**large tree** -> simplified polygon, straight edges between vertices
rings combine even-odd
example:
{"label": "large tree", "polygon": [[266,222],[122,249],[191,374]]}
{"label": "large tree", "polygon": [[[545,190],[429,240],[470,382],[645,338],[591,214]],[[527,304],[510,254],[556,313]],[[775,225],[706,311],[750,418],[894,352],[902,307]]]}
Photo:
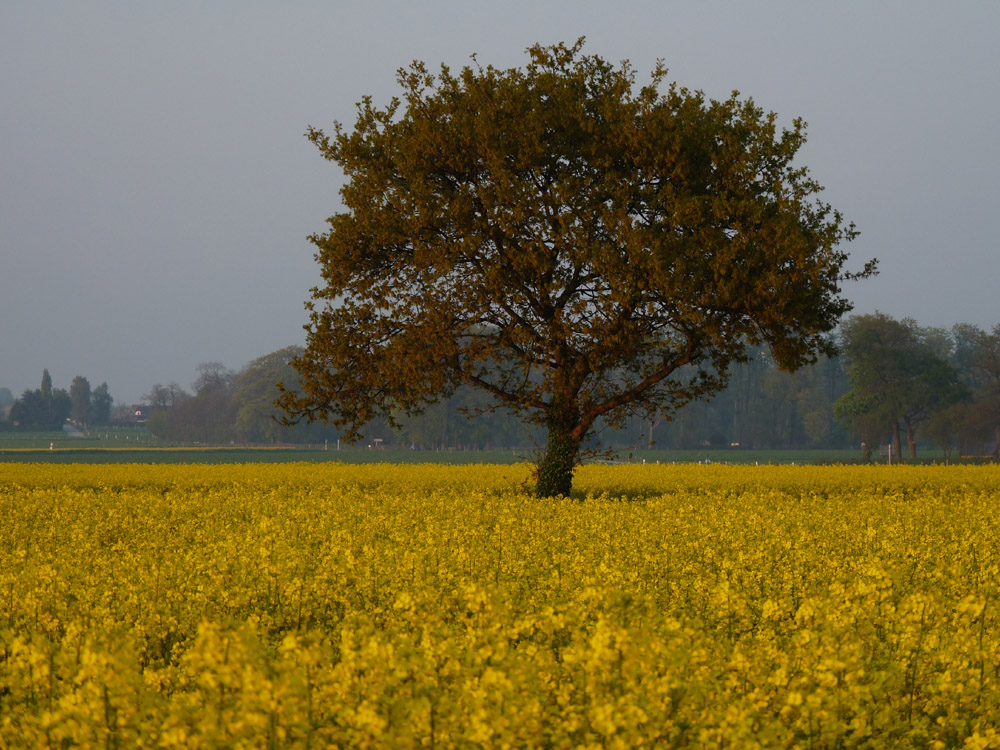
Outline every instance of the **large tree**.
{"label": "large tree", "polygon": [[723,102],[666,82],[666,70],[658,64],[647,85],[636,88],[633,68],[582,53],[582,39],[573,46],[531,47],[526,68],[464,67],[456,76],[445,66],[435,76],[419,61],[398,73],[402,94],[382,108],[363,98],[353,129],[336,122],[332,134],[310,127],[308,138],[346,173],[342,211],[329,219],[329,232],[312,237],[325,284],[312,290],[306,352],[293,362],[303,379],[298,391],[285,391],[281,403],[294,418],[327,419],[351,432],[378,415],[414,413],[465,383],[481,388],[498,404],[547,429],[547,446],[538,468],[538,495],[567,494],[584,439],[600,418],[616,425],[632,411],[664,406],[671,410],[723,388],[730,364],[744,359],[746,346],[767,344],[780,366],[792,370],[831,350],[827,334],[851,305],[839,295],[842,280],[872,274],[874,263],[851,275],[839,244],[855,237],[854,227],[816,197],[821,188],[793,159],[806,138],[801,119],[780,130],[775,116],[735,93]]}

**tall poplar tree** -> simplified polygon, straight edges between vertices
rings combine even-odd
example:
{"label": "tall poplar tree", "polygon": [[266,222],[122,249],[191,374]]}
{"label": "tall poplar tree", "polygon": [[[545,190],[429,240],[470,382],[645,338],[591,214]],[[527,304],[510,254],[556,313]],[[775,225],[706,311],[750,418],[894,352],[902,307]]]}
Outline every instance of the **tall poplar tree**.
{"label": "tall poplar tree", "polygon": [[89,420],[91,413],[92,406],[91,397],[91,387],[87,378],[83,376],[76,376],[71,383],[69,393],[72,404],[70,416],[78,425],[85,425]]}
{"label": "tall poplar tree", "polygon": [[43,368],[43,374],[40,389],[41,397],[49,402],[53,397],[53,389],[51,377],[47,368]]}

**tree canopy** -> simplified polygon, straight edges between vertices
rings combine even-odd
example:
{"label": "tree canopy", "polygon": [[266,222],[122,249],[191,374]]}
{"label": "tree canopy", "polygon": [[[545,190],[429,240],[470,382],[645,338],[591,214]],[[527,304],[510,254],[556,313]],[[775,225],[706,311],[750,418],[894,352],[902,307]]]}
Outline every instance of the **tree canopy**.
{"label": "tree canopy", "polygon": [[336,122],[332,135],[311,127],[307,135],[325,157],[344,169],[343,209],[328,220],[328,232],[312,236],[324,284],[312,290],[306,351],[292,362],[302,377],[298,389],[285,389],[280,402],[293,419],[323,419],[354,432],[374,417],[416,413],[465,384],[484,390],[491,401],[546,429],[549,438],[537,472],[539,495],[568,494],[582,444],[599,418],[615,425],[635,410],[673,411],[724,387],[731,364],[745,360],[748,346],[766,345],[781,368],[793,370],[833,350],[828,334],[852,305],[840,295],[841,282],[874,273],[874,261],[852,275],[839,245],[856,237],[855,227],[816,196],[823,188],[793,159],[805,140],[804,121],[779,129],[776,116],[737,94],[719,102],[665,80],[668,71],[658,63],[648,84],[638,87],[628,61],[617,67],[582,51],[582,38],[574,45],[532,46],[526,67],[502,70],[475,62],[455,74],[443,66],[435,76],[419,61],[397,74],[402,93],[381,109],[364,97],[353,129]]}

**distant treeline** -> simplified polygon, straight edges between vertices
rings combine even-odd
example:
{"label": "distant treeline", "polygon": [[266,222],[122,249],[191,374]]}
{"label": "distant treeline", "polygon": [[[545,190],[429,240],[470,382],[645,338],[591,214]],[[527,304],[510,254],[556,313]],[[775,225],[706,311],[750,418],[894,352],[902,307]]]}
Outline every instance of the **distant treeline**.
{"label": "distant treeline", "polygon": [[[789,374],[778,369],[765,349],[749,348],[746,359],[729,373],[729,386],[709,402],[695,402],[672,414],[658,404],[643,404],[621,429],[599,428],[591,448],[642,450],[738,447],[758,449],[853,448],[867,452],[892,447],[893,454],[916,457],[918,445],[935,445],[950,454],[981,455],[995,454],[1000,436],[1000,324],[989,331],[965,323],[946,329],[921,327],[912,319],[897,320],[879,313],[848,318],[836,339],[841,353]],[[285,425],[275,404],[279,382],[294,390],[299,378],[289,363],[302,350],[291,346],[256,359],[238,372],[216,362],[202,363],[189,392],[174,383],[152,385],[136,418],[146,419],[150,433],[167,442],[180,443],[299,444],[337,441],[343,436],[334,428],[321,423]],[[369,423],[363,431],[364,444],[425,450],[518,448],[530,449],[544,440],[544,434],[502,409],[492,410],[486,393],[462,387],[416,416],[394,415],[395,427],[385,417]],[[91,391],[85,378],[76,377],[69,392],[52,389],[46,370],[41,388],[9,403],[8,421],[24,428],[58,425],[68,419],[79,425],[96,425],[109,418],[111,401],[105,383]]]}
{"label": "distant treeline", "polygon": [[68,422],[81,426],[102,426],[110,423],[113,401],[106,382],[92,389],[87,377],[75,376],[69,390],[54,387],[48,369],[43,369],[40,387],[36,389],[27,389],[15,400],[8,388],[0,388],[0,428],[14,428],[26,431],[43,431],[58,430]]}
{"label": "distant treeline", "polygon": [[[791,373],[780,371],[765,349],[749,348],[746,360],[731,370],[728,387],[709,402],[695,402],[673,414],[653,403],[639,408],[622,429],[601,428],[592,447],[635,450],[740,447],[759,449],[844,448],[872,451],[892,444],[895,456],[904,451],[915,457],[919,442],[970,456],[995,452],[1000,424],[1000,324],[989,331],[965,323],[946,329],[920,327],[913,319],[898,320],[879,313],[848,318],[836,339],[841,353]],[[279,382],[296,389],[298,375],[288,363],[302,350],[291,346],[256,360],[237,373],[217,363],[202,364],[191,394],[175,385],[154,385],[146,399],[151,410],[149,428],[156,437],[179,442],[308,443],[340,440],[339,431],[318,423],[282,426],[280,410],[274,406]],[[471,387],[463,387],[415,417],[396,413],[394,428],[386,418],[373,421],[363,430],[363,444],[428,450],[453,449],[530,448],[543,442],[545,435],[503,409],[491,410],[488,395]]]}

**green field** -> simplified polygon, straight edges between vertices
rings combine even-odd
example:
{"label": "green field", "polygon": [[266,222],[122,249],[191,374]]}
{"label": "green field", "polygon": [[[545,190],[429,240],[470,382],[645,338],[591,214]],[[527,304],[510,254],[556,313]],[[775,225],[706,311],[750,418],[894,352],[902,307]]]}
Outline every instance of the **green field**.
{"label": "green field", "polygon": [[[506,464],[534,461],[535,452],[531,449],[421,451],[395,448],[374,449],[331,445],[250,447],[246,446],[164,446],[142,431],[122,432],[110,437],[69,438],[64,433],[0,433],[0,463],[131,463],[154,464],[199,463],[275,463],[298,462],[387,463]],[[822,464],[854,464],[862,462],[860,452],[852,450],[755,450],[736,448],[719,449],[618,451],[612,454],[592,457],[587,463],[662,463],[783,464],[809,465]],[[923,450],[918,455],[919,463],[938,463],[946,461],[941,451]]]}
{"label": "green field", "polygon": [[[273,463],[304,462],[383,463],[508,464],[535,461],[537,451],[530,448],[512,448],[488,450],[415,450],[329,444],[256,446],[234,445],[170,445],[156,439],[142,428],[93,430],[85,437],[71,437],[62,432],[0,432],[0,463],[132,463],[155,464],[204,463]],[[793,464],[798,465],[859,464],[864,461],[859,450],[818,449],[762,450],[724,447],[692,450],[622,450],[590,457],[585,463],[649,463]],[[917,463],[978,463],[995,459],[948,460],[941,450],[920,447]],[[875,454],[873,463],[884,463],[886,459]]]}
{"label": "green field", "polygon": [[104,448],[154,446],[159,442],[144,429],[136,427],[127,428],[105,428],[89,431],[84,437],[72,437],[62,430],[42,432],[0,431],[0,451],[19,449],[47,450],[52,446],[58,449],[73,448]]}
{"label": "green field", "polygon": [[321,447],[293,447],[277,448],[206,446],[205,447],[125,448],[76,447],[48,449],[18,448],[0,450],[0,463],[81,463],[180,464],[185,463],[216,464],[312,462],[375,463],[489,463],[493,464],[522,462],[529,459],[525,452],[499,451],[420,451],[355,449],[338,451],[334,448],[325,450]]}

